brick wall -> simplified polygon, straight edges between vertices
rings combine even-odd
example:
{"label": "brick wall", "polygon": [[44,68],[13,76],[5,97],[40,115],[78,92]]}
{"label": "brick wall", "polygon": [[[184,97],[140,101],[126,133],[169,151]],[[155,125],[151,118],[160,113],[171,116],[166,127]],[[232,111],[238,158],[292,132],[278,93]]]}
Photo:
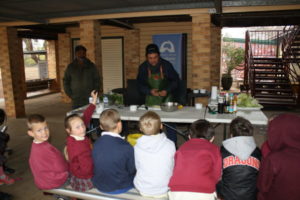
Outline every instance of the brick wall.
{"label": "brick wall", "polygon": [[59,81],[61,86],[61,90],[62,98],[63,102],[70,103],[71,101],[71,99],[65,94],[63,86],[63,79],[64,73],[68,65],[71,61],[71,45],[70,34],[66,33],[60,33],[62,34],[58,34],[58,65],[59,77]]}
{"label": "brick wall", "polygon": [[[80,21],[80,44],[81,44],[87,48],[87,56],[97,67],[99,71],[100,75],[101,78],[102,76],[102,69],[101,48],[101,28],[99,22],[96,20],[83,20],[85,21]],[[100,89],[101,92],[103,90],[102,83],[99,89]]]}
{"label": "brick wall", "polygon": [[[211,35],[210,14],[200,14],[198,15],[192,16],[192,88],[199,89],[203,88],[209,90],[211,89],[211,44],[212,46],[211,39]],[[196,102],[207,103],[207,99],[203,98],[198,98]]]}
{"label": "brick wall", "polygon": [[216,25],[211,24],[211,85],[214,86],[218,86],[219,88],[220,82],[220,76],[221,58],[221,28],[219,27],[214,26]]}
{"label": "brick wall", "polygon": [[47,54],[48,70],[49,78],[51,79],[55,79],[50,89],[56,91],[60,91],[60,84],[58,70],[59,69],[57,63],[58,63],[57,46],[57,41],[53,40],[48,40],[47,43]]}
{"label": "brick wall", "polygon": [[53,40],[48,40],[47,43],[47,56],[48,68],[48,72],[49,78],[54,79],[57,77],[56,72],[56,56],[55,41]]}
{"label": "brick wall", "polygon": [[1,51],[0,57],[0,61],[2,77],[2,81],[4,93],[5,105],[5,109],[8,116],[13,117],[21,117],[25,116],[25,110],[24,101],[26,94],[25,75],[23,55],[22,47],[22,43],[21,39],[17,37],[17,29],[13,28],[0,27],[0,53]]}
{"label": "brick wall", "polygon": [[[210,14],[199,14],[192,16],[192,22],[170,22],[134,24],[136,30],[115,29],[114,27],[106,26],[101,26],[101,30],[98,30],[102,37],[115,36],[124,36],[124,67],[125,79],[131,79],[136,77],[139,64],[145,60],[144,51],[146,45],[152,42],[152,34],[177,33],[187,33],[188,37],[187,62],[187,77],[188,87],[200,89],[203,88],[210,90],[213,85],[219,86],[220,74],[220,61],[221,29],[211,24]],[[85,34],[85,38],[95,38],[95,36],[89,37],[95,29],[95,25],[93,21],[82,21],[80,27],[81,28],[70,28],[68,29],[72,37],[77,37],[80,35],[81,40]],[[84,45],[91,45],[88,49],[88,56],[92,59],[89,53],[89,48],[93,48],[91,42],[87,39],[89,41],[80,41]],[[205,99],[203,103],[207,102]]]}
{"label": "brick wall", "polygon": [[130,79],[135,79],[137,75],[138,67],[140,63],[139,64],[140,56],[140,52],[139,47],[140,49],[140,31],[138,30],[127,30],[125,31],[124,44],[124,60],[125,76],[125,80]]}

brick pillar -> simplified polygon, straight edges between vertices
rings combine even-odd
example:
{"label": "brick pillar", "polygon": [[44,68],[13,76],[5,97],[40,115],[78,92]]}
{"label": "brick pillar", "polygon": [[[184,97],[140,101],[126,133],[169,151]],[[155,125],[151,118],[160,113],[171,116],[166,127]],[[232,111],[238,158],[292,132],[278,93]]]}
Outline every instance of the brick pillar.
{"label": "brick pillar", "polygon": [[214,86],[218,86],[218,89],[220,86],[220,78],[221,52],[221,27],[216,27],[215,25],[211,24],[211,66],[211,85]]}
{"label": "brick pillar", "polygon": [[2,76],[3,90],[4,90],[5,108],[6,112],[9,117],[25,117],[25,111],[24,100],[26,96],[25,72],[24,65],[22,45],[22,41],[17,35],[17,29],[13,28],[0,27],[0,63]]}
{"label": "brick pillar", "polygon": [[48,70],[49,78],[54,80],[51,84],[50,89],[54,91],[60,91],[59,78],[58,79],[57,57],[57,42],[54,40],[48,40],[47,43],[47,56]]}
{"label": "brick pillar", "polygon": [[[211,59],[212,49],[211,44],[212,46],[211,37],[212,33],[211,32],[211,27],[210,14],[200,14],[192,16],[192,88],[196,88],[199,89],[203,88],[211,91]],[[197,101],[202,103],[207,104],[207,98],[198,98]]]}
{"label": "brick pillar", "polygon": [[103,91],[102,67],[101,50],[101,29],[99,21],[95,20],[82,20],[84,21],[80,21],[80,44],[86,47],[87,49],[87,57],[96,65],[98,69],[100,74],[101,80],[99,91]]}
{"label": "brick pillar", "polygon": [[124,50],[125,48],[124,54],[125,74],[125,80],[131,79],[135,79],[137,75],[139,65],[140,51],[139,53],[140,45],[139,43],[140,39],[140,31],[138,30],[127,30],[125,31],[124,46]]}
{"label": "brick pillar", "polygon": [[68,65],[71,61],[71,43],[70,34],[68,33],[60,33],[62,34],[58,34],[58,66],[59,82],[61,86],[61,91],[62,101],[68,103],[72,102],[71,101],[71,99],[65,94],[63,86],[63,81],[64,73]]}

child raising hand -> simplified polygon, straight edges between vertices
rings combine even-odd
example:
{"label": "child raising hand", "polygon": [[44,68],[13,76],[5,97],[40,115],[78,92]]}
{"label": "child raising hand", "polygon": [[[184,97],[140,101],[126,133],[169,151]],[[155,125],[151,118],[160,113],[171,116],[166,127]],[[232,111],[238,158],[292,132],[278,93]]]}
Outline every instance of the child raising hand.
{"label": "child raising hand", "polygon": [[93,186],[91,179],[93,175],[93,168],[92,153],[91,155],[92,149],[90,139],[86,137],[86,127],[89,123],[92,115],[94,111],[97,100],[98,94],[96,91],[92,91],[91,95],[93,99],[92,102],[84,112],[83,119],[77,114],[73,114],[65,118],[65,128],[67,133],[68,133],[66,149],[69,164],[70,174],[70,183],[72,188],[77,191],[86,191],[94,187]]}

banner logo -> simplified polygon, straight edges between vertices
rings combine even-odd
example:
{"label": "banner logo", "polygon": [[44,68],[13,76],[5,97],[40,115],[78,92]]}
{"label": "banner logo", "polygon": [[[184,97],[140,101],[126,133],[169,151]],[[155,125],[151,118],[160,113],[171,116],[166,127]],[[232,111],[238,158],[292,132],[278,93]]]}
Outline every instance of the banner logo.
{"label": "banner logo", "polygon": [[171,53],[175,53],[175,49],[174,44],[170,41],[169,40],[164,42],[163,42],[160,47],[160,52],[162,53],[167,52]]}

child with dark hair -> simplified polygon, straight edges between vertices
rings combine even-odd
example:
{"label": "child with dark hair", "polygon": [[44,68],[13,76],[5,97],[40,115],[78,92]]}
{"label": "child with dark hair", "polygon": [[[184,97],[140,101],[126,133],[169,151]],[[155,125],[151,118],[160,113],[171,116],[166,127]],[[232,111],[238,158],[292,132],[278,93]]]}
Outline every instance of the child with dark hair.
{"label": "child with dark hair", "polygon": [[216,198],[215,187],[221,176],[221,157],[219,147],[211,143],[214,141],[214,129],[208,121],[204,120],[197,120],[191,125],[190,132],[190,140],[183,144],[175,154],[175,165],[171,179],[169,183],[170,190],[169,195],[169,200],[180,200],[184,199],[193,200],[199,199],[204,200],[213,200]]}
{"label": "child with dark hair", "polygon": [[258,200],[280,200],[284,199],[291,200],[299,200],[300,198],[299,182],[300,178],[300,169],[299,171],[300,163],[300,116],[293,114],[281,114],[268,123],[268,143],[270,152],[263,159],[258,178],[257,185],[259,191],[258,194]]}
{"label": "child with dark hair", "polygon": [[[12,178],[10,178],[7,174],[6,176],[5,167],[5,163],[6,159],[5,154],[4,156],[7,147],[7,143],[9,140],[9,136],[6,132],[6,127],[4,123],[6,119],[6,115],[4,110],[2,109],[0,109],[0,127],[1,125],[0,132],[0,185],[4,184],[8,184],[9,185],[14,183],[16,181]],[[2,192],[0,192],[0,199],[7,200],[13,199],[11,198],[13,197],[9,194]]]}
{"label": "child with dark hair", "polygon": [[[9,142],[10,138],[9,134],[7,134],[7,128],[6,123],[7,117],[5,111],[2,109],[0,109],[0,132],[1,142],[2,140],[0,149],[2,149],[0,153],[5,159],[4,154],[4,153],[8,152],[12,152],[12,150],[8,148],[7,147],[7,143]],[[6,174],[11,174],[15,172],[15,170],[11,168],[8,167],[4,161],[3,165],[3,169]]]}
{"label": "child with dark hair", "polygon": [[241,199],[246,200],[255,200],[257,192],[256,183],[259,167],[260,167],[261,153],[259,149],[256,145],[253,135],[253,127],[251,123],[247,120],[241,117],[237,117],[231,122],[230,126],[230,130],[231,138],[224,141],[222,146],[221,151],[223,162],[223,169],[222,180],[218,183],[217,188],[218,195],[225,200],[237,200]]}

